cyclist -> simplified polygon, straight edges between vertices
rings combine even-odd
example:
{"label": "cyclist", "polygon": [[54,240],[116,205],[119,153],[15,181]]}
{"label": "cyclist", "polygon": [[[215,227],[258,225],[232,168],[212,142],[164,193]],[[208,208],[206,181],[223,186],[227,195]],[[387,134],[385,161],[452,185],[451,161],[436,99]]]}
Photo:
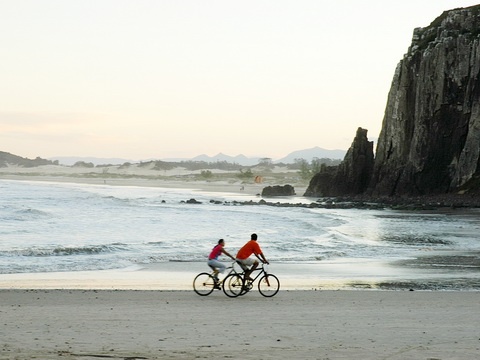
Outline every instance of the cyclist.
{"label": "cyclist", "polygon": [[226,265],[219,261],[218,258],[222,253],[228,256],[235,261],[235,258],[231,255],[224,249],[225,243],[224,239],[219,239],[217,244],[212,250],[208,258],[207,264],[215,271],[213,275],[216,283],[215,288],[218,288],[218,284],[219,280],[218,277],[218,273],[224,273],[225,269],[226,269]]}
{"label": "cyclist", "polygon": [[[251,234],[251,239],[239,250],[237,254],[236,259],[245,269],[245,280],[251,280],[250,275],[257,267],[259,263],[258,260],[262,261],[262,263],[269,264],[262,251],[257,241],[257,234]],[[258,259],[250,258],[253,253]]]}

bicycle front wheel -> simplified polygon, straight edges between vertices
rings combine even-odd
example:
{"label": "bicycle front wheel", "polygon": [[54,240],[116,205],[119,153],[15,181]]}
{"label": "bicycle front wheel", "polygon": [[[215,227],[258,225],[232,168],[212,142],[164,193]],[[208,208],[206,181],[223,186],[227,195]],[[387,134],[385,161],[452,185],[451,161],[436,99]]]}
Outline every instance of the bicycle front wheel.
{"label": "bicycle front wheel", "polygon": [[212,293],[214,289],[215,282],[213,277],[208,273],[199,273],[195,278],[193,282],[193,286],[194,290],[198,295],[202,296],[206,296]]}
{"label": "bicycle front wheel", "polygon": [[223,282],[223,290],[225,294],[229,297],[235,297],[239,296],[242,292],[243,286],[243,279],[240,275],[236,274],[231,274],[226,277]]}
{"label": "bicycle front wheel", "polygon": [[265,275],[259,279],[258,285],[258,289],[261,294],[262,295],[266,297],[271,297],[275,295],[276,295],[280,288],[280,283],[278,278],[274,275],[270,274]]}

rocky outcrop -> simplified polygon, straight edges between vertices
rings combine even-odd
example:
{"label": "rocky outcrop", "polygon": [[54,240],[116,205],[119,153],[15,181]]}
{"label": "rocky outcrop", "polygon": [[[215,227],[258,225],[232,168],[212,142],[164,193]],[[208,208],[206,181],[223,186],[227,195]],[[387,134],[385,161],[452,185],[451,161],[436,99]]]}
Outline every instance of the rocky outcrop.
{"label": "rocky outcrop", "polygon": [[414,29],[412,45],[396,69],[389,95],[381,131],[377,146],[374,171],[370,186],[370,190],[373,195],[423,195],[453,192],[479,174],[480,147],[480,6],[474,6],[469,8],[452,10],[445,12],[427,27]]}
{"label": "rocky outcrop", "polygon": [[313,176],[303,196],[310,197],[322,197],[335,196],[342,195],[336,187],[335,179],[336,173],[337,175],[338,166],[331,166],[323,169],[318,173]]}
{"label": "rocky outcrop", "polygon": [[305,196],[329,196],[352,195],[361,194],[367,190],[373,171],[374,161],[373,142],[367,140],[367,129],[358,128],[354,140],[343,161],[338,167],[327,167],[313,177],[305,193]]}
{"label": "rocky outcrop", "polygon": [[290,196],[295,195],[295,191],[293,186],[289,185],[279,186],[281,185],[276,185],[274,186],[268,186],[263,189],[261,195],[266,197],[279,196]]}

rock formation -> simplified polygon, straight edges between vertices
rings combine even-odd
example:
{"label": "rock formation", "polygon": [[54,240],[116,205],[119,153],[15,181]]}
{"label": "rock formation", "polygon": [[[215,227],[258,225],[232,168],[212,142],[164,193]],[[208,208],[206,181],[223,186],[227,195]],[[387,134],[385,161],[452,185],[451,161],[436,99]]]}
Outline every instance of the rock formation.
{"label": "rock formation", "polygon": [[358,128],[355,138],[342,163],[337,167],[328,167],[313,177],[305,193],[305,196],[328,196],[351,195],[360,194],[367,190],[368,185],[371,178],[374,164],[373,142],[368,141],[366,129]]}
{"label": "rock formation", "polygon": [[477,174],[480,156],[480,6],[474,6],[469,8],[446,11],[426,28],[418,28],[414,30],[412,45],[396,69],[388,99],[384,118],[376,152],[375,165],[371,185],[372,194],[381,195],[421,195],[451,192],[465,184]]}
{"label": "rock formation", "polygon": [[290,185],[285,185],[283,186],[277,185],[273,186],[268,186],[263,189],[261,195],[266,197],[279,196],[289,196],[296,195],[295,192],[294,187]]}
{"label": "rock formation", "polygon": [[[333,196],[362,193],[377,196],[408,196],[433,195],[459,192],[477,192],[480,185],[480,5],[446,11],[428,26],[414,30],[412,44],[396,68],[388,98],[381,131],[378,141],[373,169],[370,173],[370,159],[361,157],[345,159],[330,179],[330,187],[327,192],[323,191],[327,186],[318,185],[327,180],[328,174],[319,174],[313,178],[305,195],[316,196]],[[365,187],[365,178],[371,174],[369,186]]]}

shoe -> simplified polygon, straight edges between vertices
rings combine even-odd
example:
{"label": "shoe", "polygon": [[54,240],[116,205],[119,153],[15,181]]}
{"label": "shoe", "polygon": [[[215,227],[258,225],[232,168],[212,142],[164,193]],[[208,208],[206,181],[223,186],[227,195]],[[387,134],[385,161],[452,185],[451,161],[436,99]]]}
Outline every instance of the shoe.
{"label": "shoe", "polygon": [[215,286],[214,284],[214,289],[220,290],[223,289],[219,286],[221,285],[216,284]]}

